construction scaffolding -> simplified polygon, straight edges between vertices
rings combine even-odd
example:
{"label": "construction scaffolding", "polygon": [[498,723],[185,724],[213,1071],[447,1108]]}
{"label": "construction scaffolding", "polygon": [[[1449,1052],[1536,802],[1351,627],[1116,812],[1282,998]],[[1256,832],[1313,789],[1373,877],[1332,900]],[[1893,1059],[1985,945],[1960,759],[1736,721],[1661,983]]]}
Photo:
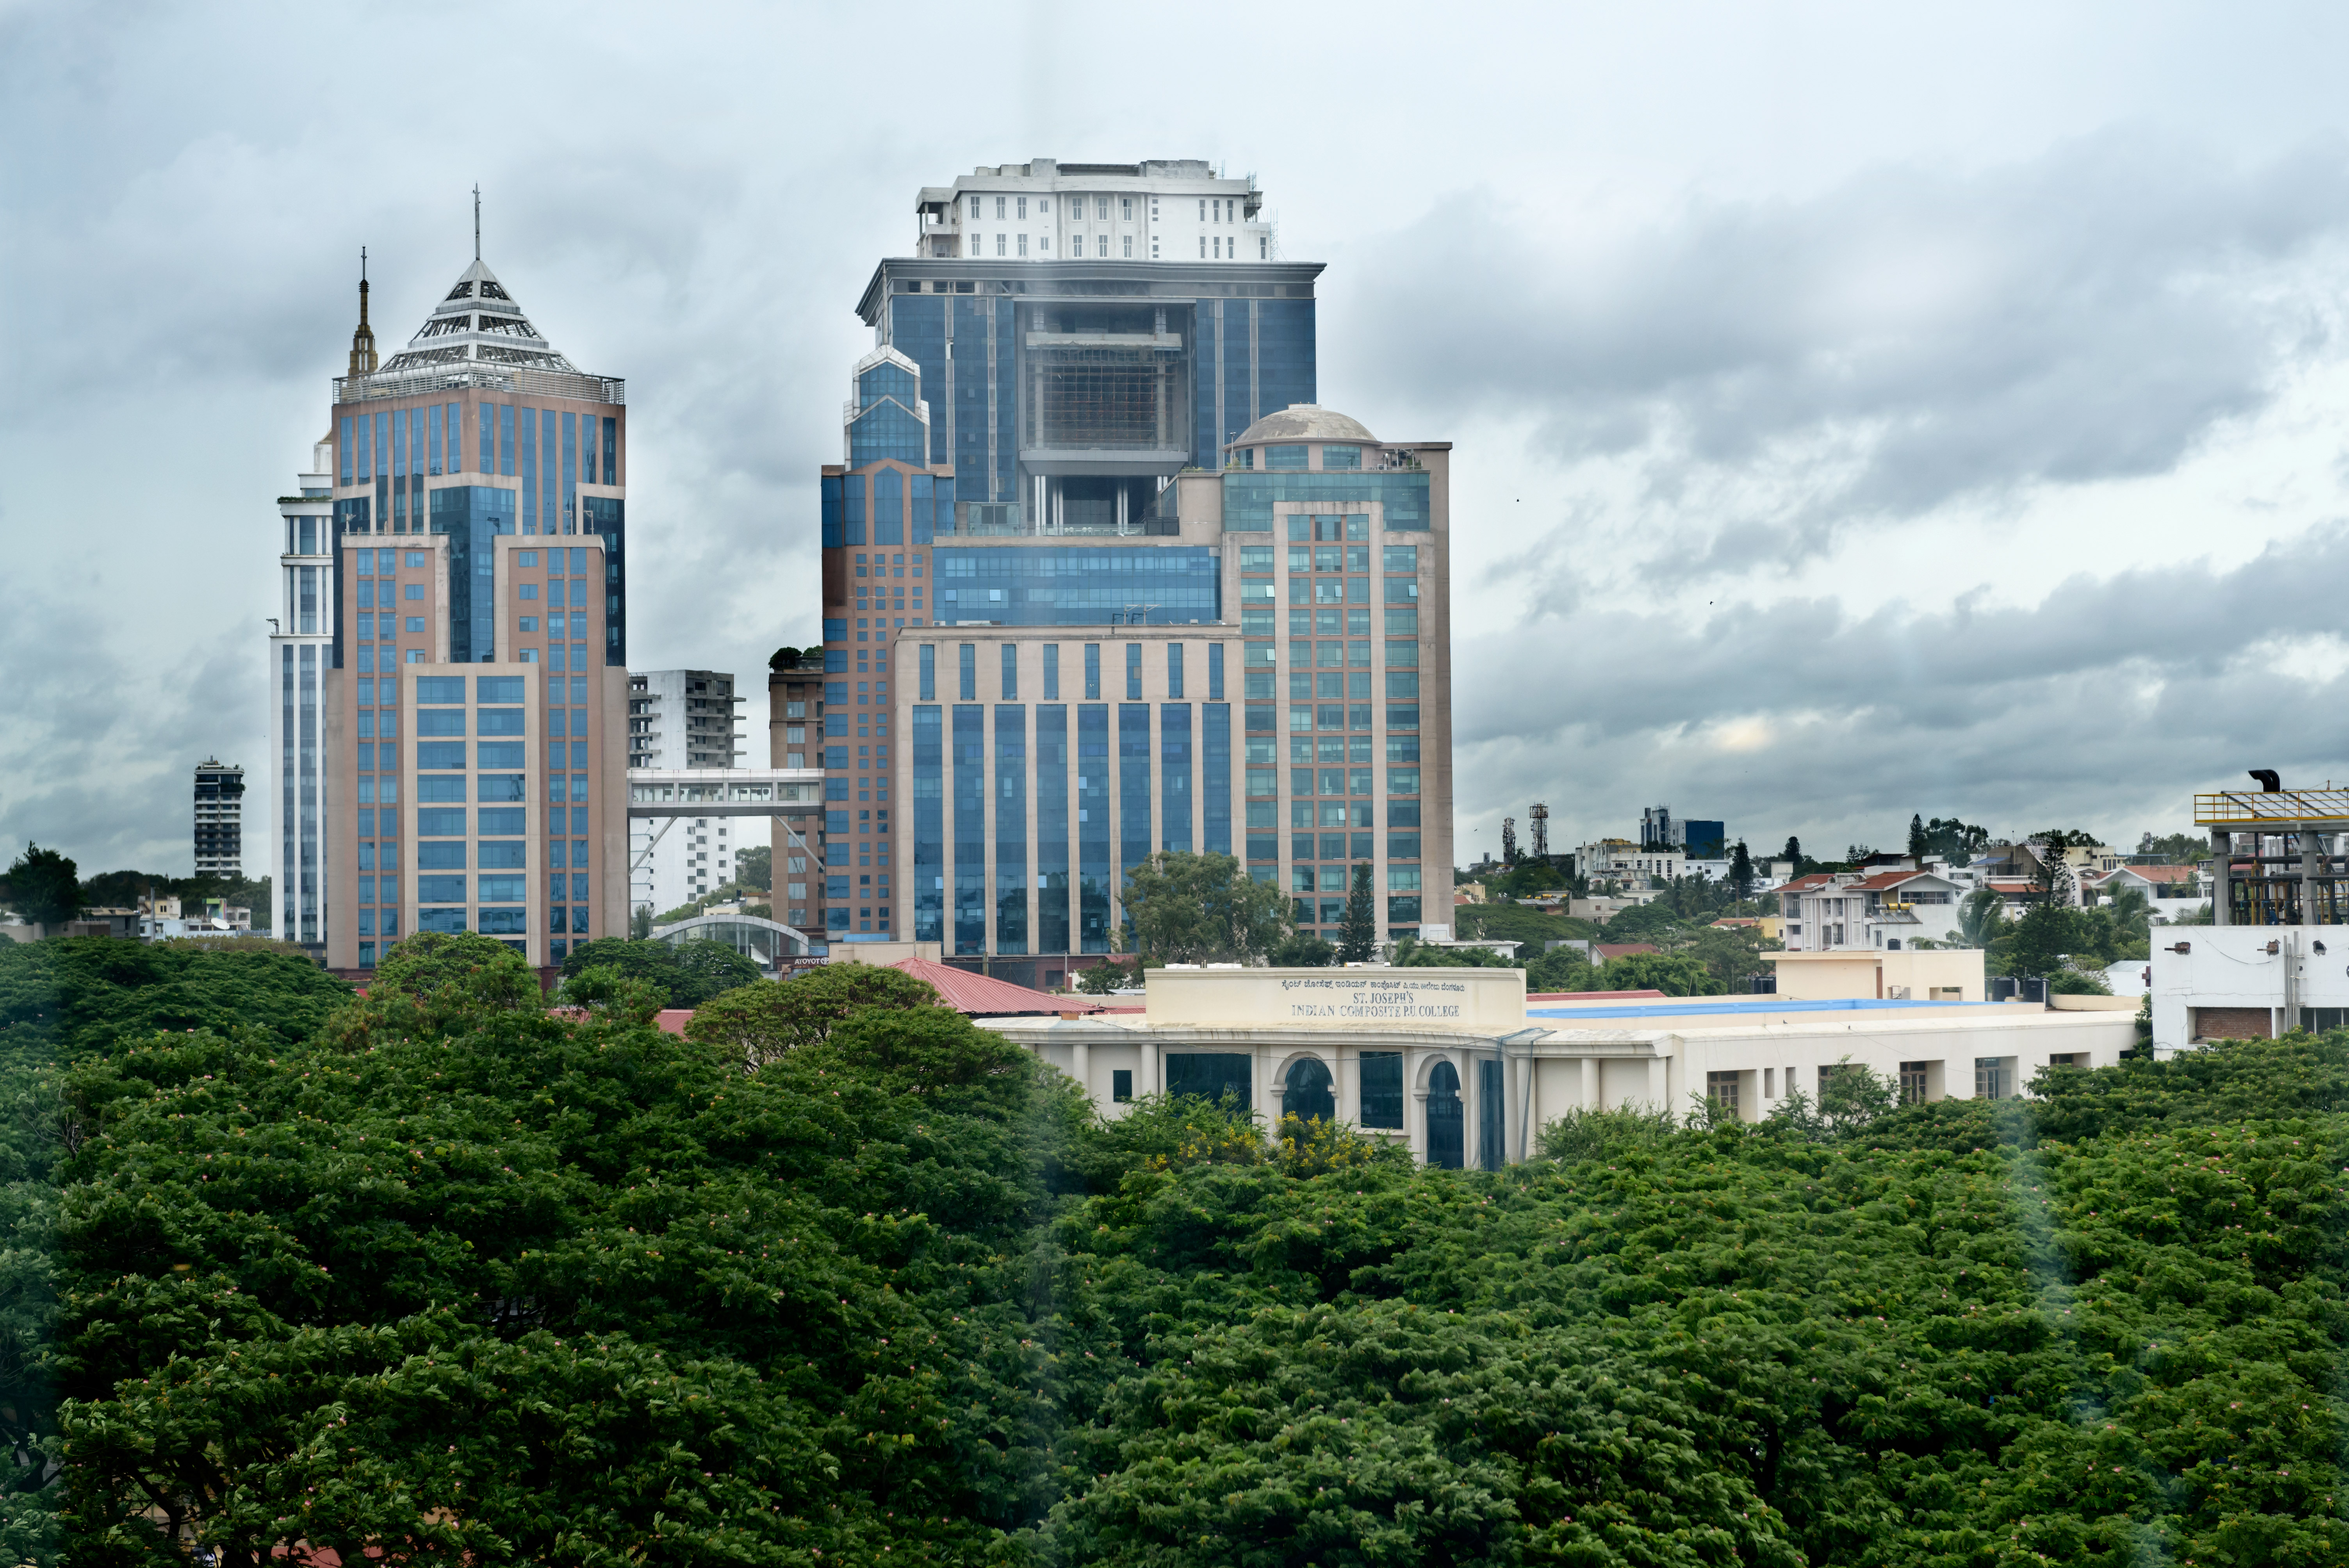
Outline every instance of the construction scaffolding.
{"label": "construction scaffolding", "polygon": [[1148,349],[1100,346],[1038,346],[1030,350],[1030,400],[1028,446],[1049,449],[1165,449],[1184,445],[1187,433],[1186,403],[1181,361],[1176,356]]}
{"label": "construction scaffolding", "polygon": [[2196,822],[2211,835],[2214,923],[2223,925],[2323,925],[2349,923],[2349,789],[2283,789],[2270,773],[2262,776],[2265,789],[2196,795]]}

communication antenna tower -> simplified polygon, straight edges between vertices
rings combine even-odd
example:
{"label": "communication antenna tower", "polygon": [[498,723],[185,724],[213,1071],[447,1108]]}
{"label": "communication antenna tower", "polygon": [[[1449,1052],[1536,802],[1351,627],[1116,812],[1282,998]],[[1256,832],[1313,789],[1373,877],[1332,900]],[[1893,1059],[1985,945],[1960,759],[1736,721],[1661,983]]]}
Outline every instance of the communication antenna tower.
{"label": "communication antenna tower", "polygon": [[1518,861],[1518,851],[1516,830],[1516,818],[1505,816],[1502,826],[1503,862],[1513,865]]}
{"label": "communication antenna tower", "polygon": [[1546,804],[1536,803],[1530,809],[1531,852],[1535,860],[1545,861],[1548,858],[1547,841],[1547,810]]}

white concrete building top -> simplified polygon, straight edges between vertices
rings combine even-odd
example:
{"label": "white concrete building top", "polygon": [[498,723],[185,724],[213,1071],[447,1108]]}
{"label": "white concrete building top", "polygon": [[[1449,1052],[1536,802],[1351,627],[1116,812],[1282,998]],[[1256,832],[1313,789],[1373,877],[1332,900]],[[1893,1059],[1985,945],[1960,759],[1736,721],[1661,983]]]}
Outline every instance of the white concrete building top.
{"label": "white concrete building top", "polygon": [[1152,160],[1128,164],[1064,162],[1035,158],[1024,163],[978,167],[948,186],[922,188],[916,198],[916,256],[1043,262],[1082,259],[1268,261],[1277,259],[1273,225],[1259,217],[1262,197],[1251,177],[1226,177],[1198,160]]}

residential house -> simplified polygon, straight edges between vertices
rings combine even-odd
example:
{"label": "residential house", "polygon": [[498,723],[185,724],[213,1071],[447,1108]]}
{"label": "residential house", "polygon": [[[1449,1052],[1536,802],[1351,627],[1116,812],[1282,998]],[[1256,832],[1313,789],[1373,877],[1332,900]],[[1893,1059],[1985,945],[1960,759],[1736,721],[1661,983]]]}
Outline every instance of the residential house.
{"label": "residential house", "polygon": [[1607,839],[1578,847],[1575,862],[1578,871],[1594,883],[1608,882],[1643,887],[1651,878],[1670,880],[1686,873],[1686,851],[1677,848],[1646,847],[1622,839]]}
{"label": "residential house", "polygon": [[[2050,858],[2045,840],[2032,840],[2018,843],[1993,841],[1972,863],[1973,870],[1989,882],[2002,884],[2002,892],[2013,888],[2008,898],[2011,913],[2019,903],[2037,903],[2044,894]],[[2104,845],[2068,845],[2058,859],[2068,875],[2061,879],[2064,901],[2076,907],[2083,904],[2090,879],[2105,877],[2126,862],[2123,852]]]}
{"label": "residential house", "polygon": [[1960,885],[1951,878],[1911,865],[1880,871],[1818,873],[1794,880],[1777,891],[1784,923],[1781,938],[1789,952],[1819,952],[1848,949],[1904,950],[1922,938],[1940,944],[1957,940]]}
{"label": "residential house", "polygon": [[2155,864],[2124,864],[2084,880],[2084,894],[2091,901],[2108,898],[2126,891],[2135,891],[2151,904],[2157,923],[2172,923],[2194,916],[2209,898],[2199,867],[2188,865]]}

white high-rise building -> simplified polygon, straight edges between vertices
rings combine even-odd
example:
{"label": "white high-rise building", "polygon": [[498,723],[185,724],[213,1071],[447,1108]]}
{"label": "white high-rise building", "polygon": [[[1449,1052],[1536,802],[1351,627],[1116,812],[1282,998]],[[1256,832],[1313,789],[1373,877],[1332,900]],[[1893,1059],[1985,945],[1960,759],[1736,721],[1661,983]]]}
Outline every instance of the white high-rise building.
{"label": "white high-rise building", "polygon": [[275,934],[282,940],[299,943],[323,962],[326,955],[326,859],[324,851],[327,786],[322,765],[322,686],[334,662],[334,549],[331,537],[335,448],[330,437],[315,445],[312,470],[298,475],[295,493],[277,498],[282,525],[280,615],[272,619],[269,731],[270,857],[274,862]]}
{"label": "white high-rise building", "polygon": [[[680,669],[631,673],[628,710],[629,768],[663,769],[731,769],[742,755],[737,711],[746,699],[735,695],[735,678],[730,673]],[[767,835],[755,819],[632,819],[630,906],[660,914],[734,881],[737,845],[762,846]]]}

